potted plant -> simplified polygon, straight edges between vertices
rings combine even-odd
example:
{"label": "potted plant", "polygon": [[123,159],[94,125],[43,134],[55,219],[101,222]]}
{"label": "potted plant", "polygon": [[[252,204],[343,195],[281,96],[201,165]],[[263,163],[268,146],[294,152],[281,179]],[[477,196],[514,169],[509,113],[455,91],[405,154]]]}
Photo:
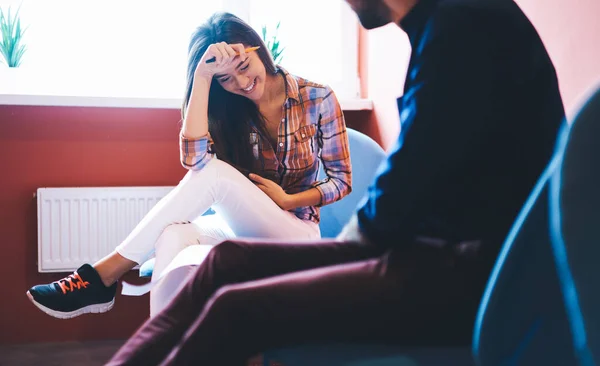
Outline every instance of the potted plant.
{"label": "potted plant", "polygon": [[0,7],[0,62],[5,64],[10,68],[15,68],[20,66],[26,49],[23,39],[25,31],[21,26],[21,22],[19,16],[19,12],[20,8],[12,15],[10,6],[6,12]]}
{"label": "potted plant", "polygon": [[23,87],[23,82],[19,67],[23,59],[26,49],[26,47],[23,41],[23,37],[25,30],[21,25],[19,14],[20,6],[14,14],[9,6],[7,11],[1,8],[0,9],[0,94],[11,94],[20,93]]}
{"label": "potted plant", "polygon": [[278,33],[280,26],[280,21],[276,25],[272,35],[270,35],[267,29],[267,26],[265,25],[262,26],[262,38],[270,52],[276,64],[279,64],[283,58],[283,52],[285,48],[280,46],[280,42],[278,38]]}

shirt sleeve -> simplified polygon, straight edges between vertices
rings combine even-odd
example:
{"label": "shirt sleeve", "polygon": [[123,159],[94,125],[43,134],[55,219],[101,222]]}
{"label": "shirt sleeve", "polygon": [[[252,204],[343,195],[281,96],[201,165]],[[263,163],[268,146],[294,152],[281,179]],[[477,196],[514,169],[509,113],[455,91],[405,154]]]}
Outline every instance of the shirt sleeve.
{"label": "shirt sleeve", "polygon": [[318,144],[321,150],[321,159],[327,178],[316,182],[311,185],[321,193],[321,201],[318,206],[328,205],[341,199],[350,193],[352,189],[352,177],[348,138],[346,130],[345,120],[340,106],[333,90],[327,87],[327,94],[320,105],[317,138]]}
{"label": "shirt sleeve", "polygon": [[212,140],[209,135],[196,139],[189,139],[180,134],[180,160],[184,168],[191,170],[200,170],[213,158],[214,154],[210,152],[210,147],[212,144]]}
{"label": "shirt sleeve", "polygon": [[457,167],[462,166],[462,162],[474,157],[488,138],[490,126],[486,123],[495,109],[494,86],[495,76],[501,73],[494,59],[493,40],[488,29],[482,29],[472,20],[454,16],[443,21],[430,23],[418,47],[413,47],[413,52],[421,52],[413,60],[407,74],[407,89],[399,105],[402,133],[387,158],[379,168],[376,178],[360,205],[357,214],[360,229],[371,242],[383,242],[391,240],[401,243],[412,240],[417,233],[419,221],[424,215],[435,211],[436,200],[443,199],[443,193],[449,184],[459,184],[452,179],[457,176]]}

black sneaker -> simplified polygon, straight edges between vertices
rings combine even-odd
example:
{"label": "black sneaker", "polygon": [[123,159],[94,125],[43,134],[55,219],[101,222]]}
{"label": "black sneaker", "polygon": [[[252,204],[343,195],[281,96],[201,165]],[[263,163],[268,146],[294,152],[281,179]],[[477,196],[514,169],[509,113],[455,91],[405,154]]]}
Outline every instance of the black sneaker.
{"label": "black sneaker", "polygon": [[38,285],[31,288],[27,293],[30,300],[40,309],[51,316],[62,319],[72,318],[87,313],[103,313],[108,311],[113,307],[117,284],[116,283],[109,287],[105,286],[96,270],[90,264],[85,264],[72,274],[58,281],[45,285]]}

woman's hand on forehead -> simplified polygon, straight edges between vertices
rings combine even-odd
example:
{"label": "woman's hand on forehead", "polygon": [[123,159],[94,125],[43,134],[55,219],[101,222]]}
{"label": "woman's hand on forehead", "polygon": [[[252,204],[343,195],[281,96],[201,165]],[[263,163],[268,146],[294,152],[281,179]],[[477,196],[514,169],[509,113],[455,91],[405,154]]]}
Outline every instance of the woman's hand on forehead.
{"label": "woman's hand on forehead", "polygon": [[196,67],[196,74],[205,77],[222,76],[235,70],[239,67],[246,61],[248,57],[243,44],[233,44],[231,45],[224,42],[220,42],[209,46]]}

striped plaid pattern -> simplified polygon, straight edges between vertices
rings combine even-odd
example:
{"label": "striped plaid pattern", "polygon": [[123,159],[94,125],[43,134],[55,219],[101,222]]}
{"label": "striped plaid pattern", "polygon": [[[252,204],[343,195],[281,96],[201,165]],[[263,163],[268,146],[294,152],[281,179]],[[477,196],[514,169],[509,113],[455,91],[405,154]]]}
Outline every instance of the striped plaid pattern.
{"label": "striped plaid pattern", "polygon": [[[253,146],[254,156],[260,163],[261,170],[259,174],[279,184],[289,194],[297,193],[314,187],[321,193],[321,202],[318,206],[297,208],[292,212],[299,218],[319,222],[319,207],[335,202],[351,192],[351,166],[348,142],[344,117],[338,101],[331,88],[292,75],[281,69],[286,79],[286,88],[287,98],[284,104],[285,118],[281,121],[276,145],[272,146],[267,136],[262,136],[256,129],[250,135],[248,140]],[[209,136],[198,139],[188,139],[182,136],[180,140],[182,165],[188,169],[199,170],[214,156],[209,151],[209,147],[212,143]],[[321,162],[324,166],[326,179],[316,181]]]}

